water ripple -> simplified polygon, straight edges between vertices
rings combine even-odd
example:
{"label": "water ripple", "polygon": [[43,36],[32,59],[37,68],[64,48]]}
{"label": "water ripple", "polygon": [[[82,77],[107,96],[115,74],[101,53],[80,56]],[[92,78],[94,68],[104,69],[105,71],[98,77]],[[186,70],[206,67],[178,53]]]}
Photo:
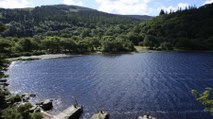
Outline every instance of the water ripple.
{"label": "water ripple", "polygon": [[73,96],[77,99],[79,103],[84,106],[84,113],[82,117],[83,119],[87,119],[94,113],[100,110],[104,110],[110,112],[112,119],[132,119],[144,114],[149,113],[155,116],[159,119],[201,119],[199,118],[212,119],[211,115],[203,110],[204,108],[200,103],[196,101],[191,92],[192,88],[202,92],[205,87],[213,87],[213,53],[188,53],[166,52],[155,52],[153,53],[115,55],[101,55],[85,56],[73,58],[67,58],[30,61],[31,62],[21,61],[12,63],[7,73],[10,74],[9,81],[10,84],[9,89],[14,93],[32,92],[37,94],[37,96],[32,102],[40,101],[49,98],[54,99],[54,110],[50,113],[58,113],[70,105],[74,103]]}

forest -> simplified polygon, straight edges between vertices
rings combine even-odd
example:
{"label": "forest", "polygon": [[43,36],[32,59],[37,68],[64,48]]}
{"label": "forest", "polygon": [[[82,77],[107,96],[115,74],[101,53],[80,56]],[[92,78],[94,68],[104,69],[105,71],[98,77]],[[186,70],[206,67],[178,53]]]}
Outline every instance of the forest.
{"label": "forest", "polygon": [[153,18],[148,16],[131,16],[109,14],[92,9],[82,7],[61,5],[43,6],[34,8],[16,9],[0,9],[0,22],[5,25],[6,29],[1,35],[0,42],[4,44],[8,44],[10,50],[14,56],[18,55],[29,55],[29,51],[35,54],[50,53],[80,53],[100,51],[105,52],[119,52],[134,51],[134,46],[140,45],[150,49],[159,50],[212,50],[213,46],[213,4],[209,4],[199,8],[193,7],[189,7],[185,9],[180,9],[175,12],[166,12],[162,10],[158,16]]}
{"label": "forest", "polygon": [[162,10],[159,16],[145,23],[140,24],[140,30],[146,34],[150,35],[148,36],[150,40],[144,39],[144,45],[147,45],[156,48],[161,47],[162,49],[173,48],[187,50],[212,50],[213,48],[213,4],[208,4],[198,8],[194,7],[190,7],[183,10],[181,9],[175,12],[166,13],[166,12]]}
{"label": "forest", "polygon": [[6,29],[1,34],[0,41],[1,45],[7,45],[7,51],[14,56],[35,54],[52,53],[80,53],[100,51],[103,52],[126,52],[135,51],[134,47],[139,45],[154,50],[212,50],[213,46],[213,4],[209,4],[199,8],[193,7],[189,7],[185,9],[180,9],[175,12],[172,11],[168,12],[161,10],[159,16],[153,17],[148,16],[120,15],[109,14],[92,9],[83,7],[62,5],[43,6],[34,8],[16,9],[0,9],[0,22],[5,25]]}
{"label": "forest", "polygon": [[9,50],[14,56],[21,55],[27,55],[33,52],[33,54],[52,53],[81,53],[97,51],[108,52],[118,52],[134,51],[134,45],[139,43],[140,36],[131,31],[133,29],[137,30],[137,24],[141,22],[152,18],[148,16],[137,16],[133,15],[128,16],[122,15],[115,15],[101,12],[88,8],[74,6],[58,5],[53,6],[43,6],[30,9],[0,9],[0,22],[5,25],[6,29],[5,31],[1,33],[2,38],[0,38],[0,42],[4,45],[9,45]]}

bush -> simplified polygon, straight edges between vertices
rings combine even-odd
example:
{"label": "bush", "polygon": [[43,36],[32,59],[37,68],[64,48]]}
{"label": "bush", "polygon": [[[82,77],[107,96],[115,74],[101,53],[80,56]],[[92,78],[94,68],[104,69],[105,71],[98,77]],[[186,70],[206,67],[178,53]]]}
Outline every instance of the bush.
{"label": "bush", "polygon": [[151,35],[146,35],[144,39],[143,44],[145,46],[147,46],[152,49],[154,48],[154,49],[159,47],[159,43],[157,39],[153,36]]}
{"label": "bush", "polygon": [[172,44],[169,42],[165,42],[161,43],[160,47],[162,51],[163,50],[173,50]]}
{"label": "bush", "polygon": [[31,119],[42,119],[43,117],[41,113],[40,113],[34,112],[36,113],[31,113],[30,115]]}
{"label": "bush", "polygon": [[16,109],[12,108],[5,108],[7,109],[3,110],[2,115],[3,119],[23,119],[22,114],[21,116],[21,112],[20,114]]}
{"label": "bush", "polygon": [[21,101],[21,97],[18,95],[10,97],[8,101],[12,104],[17,103],[15,102],[20,102]]}
{"label": "bush", "polygon": [[202,93],[197,92],[196,90],[192,90],[192,94],[196,97],[196,99],[202,103],[205,107],[205,110],[209,111],[213,116],[213,101],[210,96],[211,90],[213,89],[209,88],[206,88],[204,92]]}
{"label": "bush", "polygon": [[29,103],[25,103],[27,104],[20,105],[19,107],[9,107],[3,110],[2,113],[2,118],[5,119],[42,119],[43,117],[41,113],[37,112],[33,113],[29,113],[28,110],[33,106]]}
{"label": "bush", "polygon": [[113,37],[107,36],[103,38],[101,44],[103,53],[104,52],[119,52],[132,51],[134,50],[134,46],[132,42],[129,40],[125,38],[119,37]]}

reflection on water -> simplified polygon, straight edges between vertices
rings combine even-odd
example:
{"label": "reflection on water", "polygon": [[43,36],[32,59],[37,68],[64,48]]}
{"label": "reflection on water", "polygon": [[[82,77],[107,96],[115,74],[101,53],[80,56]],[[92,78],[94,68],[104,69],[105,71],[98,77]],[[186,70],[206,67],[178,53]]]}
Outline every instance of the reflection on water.
{"label": "reflection on water", "polygon": [[8,73],[10,74],[9,81],[10,84],[9,89],[13,92],[18,93],[29,92],[37,94],[37,97],[31,101],[36,102],[48,98],[55,99],[54,105],[55,109],[51,113],[57,113],[74,103],[73,96],[84,106],[84,113],[82,118],[88,118],[95,112],[99,110],[104,110],[110,112],[112,119],[133,119],[137,116],[145,113],[149,113],[155,116],[159,119],[199,119],[203,118],[210,119],[212,118],[208,112],[204,112],[201,104],[195,100],[191,93],[192,88],[201,91],[206,87],[213,87],[213,53],[188,53],[166,52],[156,52],[152,53],[135,54],[113,55],[99,55],[85,56],[73,58],[51,59],[47,60],[27,61],[19,61],[10,66]]}

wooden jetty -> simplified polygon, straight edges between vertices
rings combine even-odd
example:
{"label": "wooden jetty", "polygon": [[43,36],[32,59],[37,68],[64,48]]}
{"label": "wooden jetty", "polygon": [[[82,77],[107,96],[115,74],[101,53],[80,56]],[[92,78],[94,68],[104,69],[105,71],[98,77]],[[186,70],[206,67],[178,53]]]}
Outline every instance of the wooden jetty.
{"label": "wooden jetty", "polygon": [[83,107],[76,105],[72,105],[72,106],[66,109],[62,112],[59,114],[55,116],[54,115],[52,119],[78,119],[81,114],[83,110]]}

